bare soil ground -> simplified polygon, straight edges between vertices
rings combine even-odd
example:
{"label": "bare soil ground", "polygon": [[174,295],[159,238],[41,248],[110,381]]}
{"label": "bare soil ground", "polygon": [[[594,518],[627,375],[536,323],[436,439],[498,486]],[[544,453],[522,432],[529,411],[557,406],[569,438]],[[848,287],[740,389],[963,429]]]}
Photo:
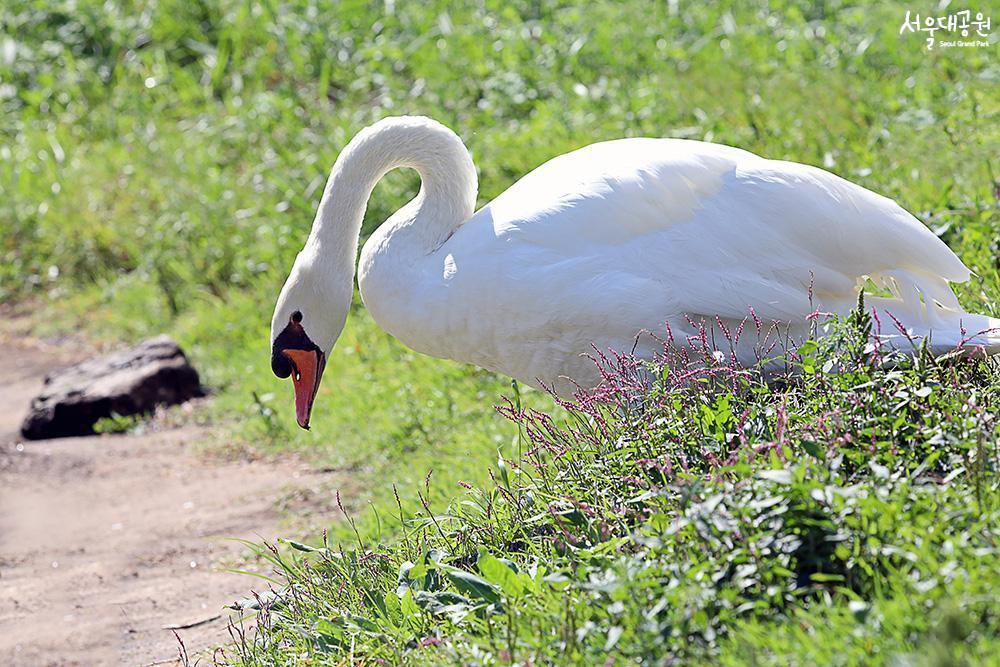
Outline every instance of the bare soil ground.
{"label": "bare soil ground", "polygon": [[[170,664],[178,654],[178,642],[167,626],[206,622],[177,631],[192,656],[228,641],[226,604],[267,586],[261,579],[223,571],[233,566],[259,570],[260,564],[243,562],[249,551],[226,538],[273,539],[310,522],[309,530],[333,520],[329,498],[333,479],[295,462],[216,459],[192,450],[206,432],[193,426],[155,428],[142,435],[110,435],[31,442],[18,439],[18,425],[47,370],[77,361],[81,353],[60,345],[3,341],[0,359],[0,664],[8,666]],[[279,506],[295,505],[295,528]]]}

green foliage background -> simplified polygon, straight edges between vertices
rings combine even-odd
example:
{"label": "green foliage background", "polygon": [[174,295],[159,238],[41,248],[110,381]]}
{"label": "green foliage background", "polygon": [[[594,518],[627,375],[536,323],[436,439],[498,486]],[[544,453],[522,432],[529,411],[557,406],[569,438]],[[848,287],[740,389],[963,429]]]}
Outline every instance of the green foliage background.
{"label": "green foliage background", "polygon": [[[404,508],[417,507],[416,486],[433,469],[430,500],[443,502],[459,491],[458,480],[483,481],[498,448],[510,458],[515,430],[491,409],[509,386],[504,378],[411,353],[376,328],[358,304],[330,363],[310,434],[293,428],[289,387],[273,378],[268,367],[267,326],[274,297],[307,232],[328,171],[340,149],[362,126],[389,114],[431,115],[458,131],[479,166],[482,204],[549,157],[597,140],[642,135],[696,138],[736,145],[770,157],[816,164],[900,201],[945,240],[977,275],[956,291],[967,310],[1000,314],[1000,225],[996,155],[1000,154],[1000,70],[995,33],[986,48],[927,49],[923,37],[898,31],[907,11],[933,11],[910,3],[825,1],[675,2],[449,2],[187,1],[11,0],[0,7],[0,300],[32,307],[36,333],[78,330],[97,340],[129,340],[165,329],[179,338],[218,395],[200,418],[216,423],[221,441],[242,440],[277,453],[293,449],[347,472],[354,493],[344,496],[348,508],[392,506],[392,484],[398,484]],[[366,234],[416,192],[415,175],[396,172],[377,188],[366,215]],[[548,398],[529,392],[522,398],[529,405],[551,407]]]}

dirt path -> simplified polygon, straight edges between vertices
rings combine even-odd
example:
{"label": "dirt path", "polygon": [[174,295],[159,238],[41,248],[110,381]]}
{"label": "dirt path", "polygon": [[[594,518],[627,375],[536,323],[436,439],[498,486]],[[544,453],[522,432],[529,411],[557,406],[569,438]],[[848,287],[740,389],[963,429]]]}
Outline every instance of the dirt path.
{"label": "dirt path", "polygon": [[[101,436],[33,442],[18,440],[16,428],[47,370],[76,360],[64,349],[35,343],[29,347],[5,345],[0,361],[0,665],[147,665],[177,657],[177,641],[165,625],[194,623],[220,614],[223,605],[265,585],[260,579],[221,571],[235,565],[257,569],[261,566],[242,564],[246,549],[221,537],[275,538],[291,531],[276,505],[290,500],[296,505],[297,527],[303,531],[303,515],[316,527],[331,519],[310,498],[328,498],[333,480],[294,463],[213,460],[193,453],[191,445],[205,434],[196,427],[173,428],[141,435]],[[226,613],[215,620],[178,632],[191,653],[226,642]]]}

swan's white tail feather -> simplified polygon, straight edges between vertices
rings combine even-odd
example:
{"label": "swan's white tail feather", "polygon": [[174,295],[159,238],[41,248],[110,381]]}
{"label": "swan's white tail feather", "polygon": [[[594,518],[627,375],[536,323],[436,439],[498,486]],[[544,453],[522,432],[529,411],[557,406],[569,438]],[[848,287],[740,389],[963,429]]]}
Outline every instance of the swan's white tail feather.
{"label": "swan's white tail feather", "polygon": [[995,354],[1000,353],[1000,319],[993,318],[983,315],[961,312],[949,321],[950,327],[935,326],[928,333],[932,349],[937,352],[945,352],[961,347],[971,350],[981,348],[988,354]]}
{"label": "swan's white tail feather", "polygon": [[904,350],[921,345],[925,339],[934,353],[944,353],[952,351],[959,347],[970,349],[981,348],[988,354],[1000,354],[1000,319],[987,316],[959,311],[950,311],[946,314],[939,313],[932,319],[925,316],[915,316],[893,299],[871,299],[879,317],[880,327],[877,333],[881,339],[896,348]]}
{"label": "swan's white tail feather", "polygon": [[881,329],[878,333],[883,340],[900,349],[907,349],[926,340],[935,353],[945,353],[960,347],[971,349],[982,348],[989,354],[1000,354],[1000,319],[963,311],[945,278],[897,270],[885,275],[871,276],[876,283],[886,286],[892,293],[894,298],[866,297],[866,302],[886,317],[880,318]]}

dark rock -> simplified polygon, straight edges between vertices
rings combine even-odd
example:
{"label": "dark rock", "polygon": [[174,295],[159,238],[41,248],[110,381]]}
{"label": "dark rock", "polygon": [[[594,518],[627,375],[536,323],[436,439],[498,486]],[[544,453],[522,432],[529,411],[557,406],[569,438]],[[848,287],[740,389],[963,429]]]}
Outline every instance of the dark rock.
{"label": "dark rock", "polygon": [[99,419],[116,415],[126,416],[152,412],[157,405],[178,404],[195,397],[204,396],[198,374],[177,344],[165,335],[143,341],[130,349],[101,356],[52,373],[46,377],[42,393],[33,399],[30,410],[21,427],[22,435],[30,440],[93,434],[93,426]]}

